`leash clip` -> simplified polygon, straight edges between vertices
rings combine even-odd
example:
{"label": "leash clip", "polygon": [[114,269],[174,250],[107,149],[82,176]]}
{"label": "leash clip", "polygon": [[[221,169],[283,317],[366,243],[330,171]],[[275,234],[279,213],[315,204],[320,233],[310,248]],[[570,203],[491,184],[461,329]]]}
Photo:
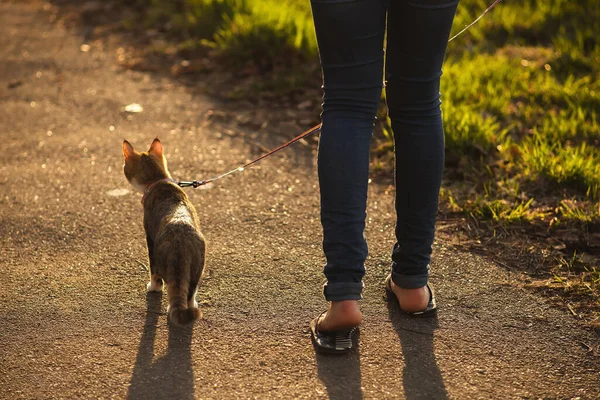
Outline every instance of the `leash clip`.
{"label": "leash clip", "polygon": [[183,188],[188,187],[190,187],[197,188],[197,187],[205,185],[211,181],[209,180],[205,180],[199,181],[193,180],[195,181],[179,181],[178,180],[177,185]]}
{"label": "leash clip", "polygon": [[210,181],[206,180],[201,180],[203,181],[193,181],[192,183],[192,187],[194,188],[198,188],[196,187],[202,186],[208,183]]}

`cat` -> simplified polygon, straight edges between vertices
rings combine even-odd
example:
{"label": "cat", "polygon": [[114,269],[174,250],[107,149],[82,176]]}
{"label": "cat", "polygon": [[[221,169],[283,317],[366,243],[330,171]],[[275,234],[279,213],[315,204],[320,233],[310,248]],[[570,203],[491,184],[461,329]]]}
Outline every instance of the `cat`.
{"label": "cat", "polygon": [[166,282],[169,306],[168,319],[178,325],[185,325],[200,317],[200,312],[195,298],[199,281],[204,270],[206,245],[204,237],[200,231],[196,211],[185,193],[173,180],[168,170],[161,141],[156,137],[147,152],[136,152],[128,141],[123,141],[124,174],[133,187],[143,193],[142,202],[144,210],[144,228],[146,233],[150,270],[150,281],[147,285],[148,292],[161,292]]}

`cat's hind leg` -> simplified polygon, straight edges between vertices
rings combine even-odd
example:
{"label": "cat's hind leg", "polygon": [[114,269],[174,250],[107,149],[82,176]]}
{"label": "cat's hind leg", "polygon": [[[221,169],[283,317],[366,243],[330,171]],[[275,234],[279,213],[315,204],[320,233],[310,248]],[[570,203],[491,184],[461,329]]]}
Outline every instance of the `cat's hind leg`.
{"label": "cat's hind leg", "polygon": [[162,292],[164,286],[164,282],[162,278],[157,274],[151,274],[151,280],[147,285],[147,291],[150,292]]}
{"label": "cat's hind leg", "polygon": [[197,287],[196,290],[193,291],[191,296],[188,296],[188,308],[198,308],[198,303],[196,299]]}
{"label": "cat's hind leg", "polygon": [[190,275],[190,281],[188,291],[188,308],[198,308],[198,303],[196,300],[196,296],[198,289],[198,285],[203,273],[205,264],[205,244],[204,240],[200,236],[198,245],[196,248],[197,252],[196,252],[192,261]]}
{"label": "cat's hind leg", "polygon": [[154,254],[154,243],[150,236],[147,233],[146,237],[149,257],[150,275],[151,279],[147,286],[147,292],[162,292],[164,284],[163,279],[155,272],[156,268],[156,264]]}

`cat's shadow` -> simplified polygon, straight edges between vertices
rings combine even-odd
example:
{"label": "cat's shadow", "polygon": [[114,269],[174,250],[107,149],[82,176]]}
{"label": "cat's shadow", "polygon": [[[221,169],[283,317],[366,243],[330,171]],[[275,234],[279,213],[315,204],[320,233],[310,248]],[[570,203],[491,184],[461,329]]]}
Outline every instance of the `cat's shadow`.
{"label": "cat's shadow", "polygon": [[146,319],[142,336],[140,342],[132,376],[127,395],[127,399],[194,399],[194,380],[191,359],[191,345],[193,329],[193,324],[181,327],[168,323],[168,344],[166,354],[154,361],[154,351],[156,332],[158,321],[161,314],[161,305],[162,295],[158,293],[148,293],[146,297],[147,303]]}

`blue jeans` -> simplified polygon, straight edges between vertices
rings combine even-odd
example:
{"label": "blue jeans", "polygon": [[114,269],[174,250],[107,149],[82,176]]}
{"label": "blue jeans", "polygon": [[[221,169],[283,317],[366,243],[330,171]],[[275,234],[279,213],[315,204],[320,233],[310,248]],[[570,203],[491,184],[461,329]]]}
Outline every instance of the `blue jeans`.
{"label": "blue jeans", "polygon": [[318,169],[321,199],[321,220],[323,228],[323,248],[327,261],[324,270],[328,282],[323,290],[327,301],[356,300],[361,298],[365,271],[364,264],[368,251],[364,235],[369,168],[369,152],[373,126],[381,95],[384,66],[383,48],[387,14],[386,88],[387,104],[394,134],[395,154],[396,209],[397,219],[395,233],[397,241],[392,252],[392,280],[402,288],[418,288],[427,284],[444,158],[444,138],[440,107],[440,76],[447,43],[458,0],[311,0],[312,9],[322,65],[324,95],[321,132],[318,155]]}

